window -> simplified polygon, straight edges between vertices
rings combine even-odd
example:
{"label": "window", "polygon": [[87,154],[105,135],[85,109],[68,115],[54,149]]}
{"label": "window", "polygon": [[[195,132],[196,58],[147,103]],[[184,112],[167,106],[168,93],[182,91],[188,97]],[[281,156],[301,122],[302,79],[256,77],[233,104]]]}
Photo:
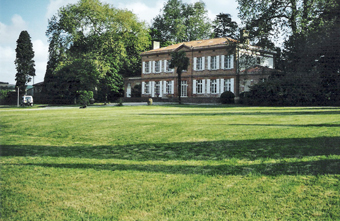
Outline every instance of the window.
{"label": "window", "polygon": [[224,68],[227,69],[232,69],[233,67],[233,55],[226,55],[224,58]]}
{"label": "window", "polygon": [[198,57],[196,63],[196,70],[203,70],[203,57]]}
{"label": "window", "polygon": [[188,86],[187,81],[181,81],[181,97],[187,97],[187,90]]}
{"label": "window", "polygon": [[224,91],[231,91],[231,80],[230,79],[226,79],[224,82]]}
{"label": "window", "polygon": [[172,81],[167,81],[166,84],[166,90],[167,94],[172,94]]}
{"label": "window", "polygon": [[170,68],[170,60],[167,60],[166,63],[166,70],[165,68],[166,72],[171,72],[174,70]]}
{"label": "window", "polygon": [[217,92],[217,86],[218,88],[217,80],[215,79],[213,80],[211,80],[211,85],[210,86],[211,92],[212,94],[216,94]]}
{"label": "window", "polygon": [[199,94],[202,94],[203,92],[203,80],[197,80],[196,88],[196,92]]}
{"label": "window", "polygon": [[160,73],[160,61],[155,61],[155,73]]}
{"label": "window", "polygon": [[159,81],[157,82],[155,82],[155,92],[157,97],[161,94],[160,91],[161,93],[160,89],[161,85],[160,87],[161,82]]}
{"label": "window", "polygon": [[148,61],[144,63],[144,67],[145,73],[150,73],[149,62],[151,61]]}
{"label": "window", "polygon": [[150,92],[150,82],[145,82],[145,88],[143,89],[145,89],[144,93],[147,94],[151,93]]}
{"label": "window", "polygon": [[210,66],[211,70],[216,70],[217,68],[217,57],[216,56],[212,56],[211,59],[210,63],[211,61]]}

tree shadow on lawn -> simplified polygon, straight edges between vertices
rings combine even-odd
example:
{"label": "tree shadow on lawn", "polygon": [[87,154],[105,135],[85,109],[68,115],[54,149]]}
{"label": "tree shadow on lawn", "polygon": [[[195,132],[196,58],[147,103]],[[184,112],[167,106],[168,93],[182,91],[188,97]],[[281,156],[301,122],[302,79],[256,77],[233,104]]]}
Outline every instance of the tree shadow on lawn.
{"label": "tree shadow on lawn", "polygon": [[206,165],[202,166],[184,165],[139,164],[86,164],[88,163],[81,164],[77,163],[73,164],[43,163],[12,164],[8,165],[25,166],[36,166],[69,169],[91,169],[100,171],[100,170],[123,171],[129,171],[150,172],[174,174],[191,174],[214,175],[266,175],[270,176],[291,175],[311,175],[340,174],[340,160],[334,159],[329,159],[327,160],[312,161],[304,162],[265,163],[246,165],[231,165],[227,164],[217,165]]}
{"label": "tree shadow on lawn", "polygon": [[274,139],[248,140],[231,141],[227,140],[217,141],[191,142],[169,143],[147,143],[127,145],[95,146],[90,145],[84,146],[48,146],[2,145],[0,149],[0,155],[4,157],[11,156],[38,157],[67,157],[97,159],[119,159],[141,161],[154,160],[152,161],[181,160],[206,160],[211,161],[231,159],[244,160],[278,159],[287,158],[300,158],[308,156],[317,156],[340,155],[340,137],[319,137],[317,138],[296,138]]}
{"label": "tree shadow on lawn", "polygon": [[153,116],[157,115],[166,116],[218,116],[239,115],[261,115],[265,116],[272,115],[277,115],[281,116],[286,115],[340,115],[340,110],[338,111],[333,111],[335,110],[329,111],[328,110],[322,111],[313,111],[312,109],[309,111],[282,111],[264,112],[260,110],[258,111],[252,111],[222,112],[202,113],[203,112],[194,113],[196,112],[190,113],[142,113],[137,115],[149,116]]}

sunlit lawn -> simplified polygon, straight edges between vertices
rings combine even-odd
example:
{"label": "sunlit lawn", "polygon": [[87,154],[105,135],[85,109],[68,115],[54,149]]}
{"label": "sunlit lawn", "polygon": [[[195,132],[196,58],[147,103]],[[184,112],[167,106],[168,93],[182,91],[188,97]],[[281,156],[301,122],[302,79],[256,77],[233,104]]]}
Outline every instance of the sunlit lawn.
{"label": "sunlit lawn", "polygon": [[275,108],[218,106],[148,106],[130,107],[114,107],[66,108],[62,109],[0,108],[1,146],[1,220],[199,220],[340,220],[340,108],[304,107]]}

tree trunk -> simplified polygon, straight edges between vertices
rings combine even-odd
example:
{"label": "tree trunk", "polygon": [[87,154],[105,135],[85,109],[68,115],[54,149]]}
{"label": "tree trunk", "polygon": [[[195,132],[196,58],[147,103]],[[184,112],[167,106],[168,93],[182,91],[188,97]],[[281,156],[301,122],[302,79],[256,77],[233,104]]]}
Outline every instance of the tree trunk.
{"label": "tree trunk", "polygon": [[181,74],[182,73],[178,72],[178,96],[179,104],[181,104]]}

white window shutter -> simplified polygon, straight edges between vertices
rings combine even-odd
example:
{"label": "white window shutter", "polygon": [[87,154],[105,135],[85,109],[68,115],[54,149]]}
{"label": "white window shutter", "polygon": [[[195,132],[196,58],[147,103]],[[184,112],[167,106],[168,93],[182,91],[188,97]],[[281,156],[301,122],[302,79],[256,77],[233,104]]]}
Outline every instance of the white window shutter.
{"label": "white window shutter", "polygon": [[152,61],[152,73],[155,73],[155,61]]}
{"label": "white window shutter", "polygon": [[221,95],[224,91],[224,79],[220,79],[220,89],[221,89],[220,91]]}
{"label": "white window shutter", "polygon": [[145,94],[145,82],[142,82],[142,94]]}
{"label": "white window shutter", "polygon": [[219,58],[220,60],[219,56],[216,56],[216,69],[221,69],[219,68],[220,64],[219,66],[220,62]]}
{"label": "white window shutter", "polygon": [[207,79],[207,94],[210,94],[211,93],[210,88],[211,80],[209,79]]}
{"label": "white window shutter", "polygon": [[205,80],[203,78],[202,83],[202,93],[205,94]]}
{"label": "white window shutter", "polygon": [[163,81],[163,93],[166,94],[167,94],[167,90],[165,89],[167,89],[166,85],[167,87],[167,82],[165,81]]}
{"label": "white window shutter", "polygon": [[234,55],[230,55],[230,68],[233,69],[234,67]]}
{"label": "white window shutter", "polygon": [[145,62],[142,62],[142,72],[144,75],[145,71]]}
{"label": "white window shutter", "polygon": [[162,97],[163,96],[163,92],[162,94],[163,90],[162,92],[162,86],[163,84],[161,80],[159,83],[159,94],[160,92],[159,96]]}
{"label": "white window shutter", "polygon": [[221,69],[222,69],[226,68],[224,66],[225,55],[222,55],[221,58]]}
{"label": "white window shutter", "polygon": [[163,63],[160,59],[159,63],[160,67],[159,65],[159,73],[162,72],[162,63]]}
{"label": "white window shutter", "polygon": [[167,72],[167,60],[164,60],[164,72]]}
{"label": "white window shutter", "polygon": [[220,93],[220,89],[219,91],[220,87],[220,80],[218,79],[216,79],[216,93],[219,94]]}
{"label": "white window shutter", "polygon": [[234,90],[234,78],[232,78],[230,79],[231,85],[231,92],[235,93]]}
{"label": "white window shutter", "polygon": [[171,83],[171,94],[174,94],[174,80],[172,80]]}
{"label": "white window shutter", "polygon": [[202,70],[205,70],[205,57],[202,57]]}
{"label": "white window shutter", "polygon": [[155,93],[155,83],[156,82],[152,81],[151,82],[150,88],[151,86],[150,90],[151,88],[151,97],[154,97],[155,95],[154,91]]}
{"label": "white window shutter", "polygon": [[211,68],[211,56],[208,56],[208,65],[207,69],[210,70]]}
{"label": "white window shutter", "polygon": [[196,67],[197,61],[197,57],[194,57],[194,63],[193,66],[194,64],[193,68],[195,72],[197,68]]}
{"label": "white window shutter", "polygon": [[193,80],[192,88],[193,94],[194,94],[198,93],[196,91],[196,85],[197,87],[196,82],[196,80]]}

